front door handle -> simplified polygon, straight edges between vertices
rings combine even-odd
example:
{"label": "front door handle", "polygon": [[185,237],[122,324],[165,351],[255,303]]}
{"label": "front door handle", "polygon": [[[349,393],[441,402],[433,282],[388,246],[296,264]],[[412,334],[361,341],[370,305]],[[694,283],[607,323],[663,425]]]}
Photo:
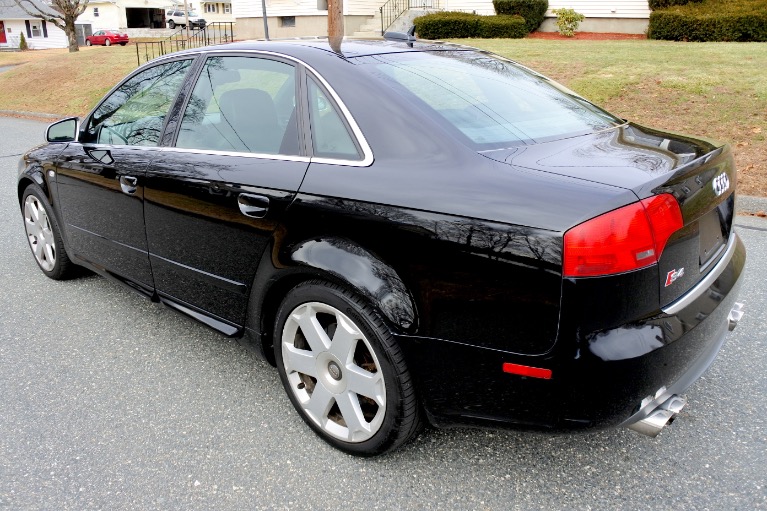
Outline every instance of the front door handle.
{"label": "front door handle", "polygon": [[267,214],[269,206],[269,198],[265,196],[246,193],[241,193],[238,197],[237,201],[241,213],[247,216],[255,218],[263,218]]}
{"label": "front door handle", "polygon": [[138,179],[133,176],[124,175],[119,177],[120,186],[123,192],[130,195],[134,194],[136,192]]}

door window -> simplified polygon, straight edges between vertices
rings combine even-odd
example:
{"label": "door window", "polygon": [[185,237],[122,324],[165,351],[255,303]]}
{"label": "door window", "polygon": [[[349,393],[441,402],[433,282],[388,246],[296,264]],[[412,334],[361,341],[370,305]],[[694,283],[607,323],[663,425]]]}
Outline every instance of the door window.
{"label": "door window", "polygon": [[83,141],[104,144],[148,146],[156,146],[160,139],[165,117],[174,101],[180,86],[193,60],[188,59],[161,64],[145,70],[129,79],[115,91],[100,105],[91,118]]}
{"label": "door window", "polygon": [[279,61],[253,57],[210,57],[206,63],[184,113],[176,146],[182,148],[277,155],[300,155],[296,114],[296,72],[294,66]]}
{"label": "door window", "polygon": [[313,78],[310,78],[308,88],[312,131],[313,155],[318,157],[346,160],[357,160],[361,159],[359,151],[342,118],[331,101]]}

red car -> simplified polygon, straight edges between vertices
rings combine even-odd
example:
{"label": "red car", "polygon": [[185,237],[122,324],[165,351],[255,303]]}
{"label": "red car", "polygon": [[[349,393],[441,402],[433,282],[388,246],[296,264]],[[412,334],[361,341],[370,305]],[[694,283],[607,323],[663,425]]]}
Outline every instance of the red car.
{"label": "red car", "polygon": [[85,44],[88,46],[97,45],[102,45],[109,46],[113,44],[119,44],[123,46],[129,42],[129,36],[126,34],[111,30],[100,30],[86,38]]}

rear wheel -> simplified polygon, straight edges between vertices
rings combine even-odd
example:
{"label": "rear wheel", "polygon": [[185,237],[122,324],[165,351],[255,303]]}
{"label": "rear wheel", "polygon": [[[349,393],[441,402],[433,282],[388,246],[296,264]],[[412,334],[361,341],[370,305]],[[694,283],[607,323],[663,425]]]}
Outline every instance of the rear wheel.
{"label": "rear wheel", "polygon": [[175,29],[176,25],[174,21],[169,19],[168,26],[171,29]]}
{"label": "rear wheel", "polygon": [[92,46],[92,44],[91,40],[87,39],[85,43],[87,47],[88,46]]}
{"label": "rear wheel", "polygon": [[125,46],[127,43],[126,42],[123,42],[119,43],[121,46]]}
{"label": "rear wheel", "polygon": [[399,346],[374,309],[353,294],[338,286],[319,281],[313,281],[297,286],[287,295],[278,312],[274,340],[275,357],[282,382],[295,408],[311,428],[328,443],[348,453],[363,456],[376,455],[397,448],[419,431],[421,420],[414,387]]}
{"label": "rear wheel", "polygon": [[50,205],[42,192],[35,185],[30,185],[24,192],[22,202],[22,210],[28,242],[34,257],[41,270],[49,277],[56,280],[60,280],[70,277],[74,274],[74,266],[70,261],[66,253],[57,222]]}
{"label": "rear wheel", "polygon": [[106,40],[105,38],[105,46],[111,46],[111,40],[107,38]]}

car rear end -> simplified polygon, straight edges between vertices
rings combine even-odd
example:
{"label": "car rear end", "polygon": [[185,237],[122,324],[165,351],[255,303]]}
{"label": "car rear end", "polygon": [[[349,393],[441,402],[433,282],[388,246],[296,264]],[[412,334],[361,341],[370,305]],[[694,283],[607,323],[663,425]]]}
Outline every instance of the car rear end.
{"label": "car rear end", "polygon": [[631,126],[634,142],[648,147],[656,145],[681,161],[677,167],[634,187],[638,202],[576,225],[564,234],[562,314],[557,357],[562,384],[560,388],[562,402],[561,425],[566,429],[626,425],[654,437],[681,409],[686,402],[681,394],[707,370],[724,342],[728,329],[733,329],[744,312],[736,301],[745,264],[745,249],[733,226],[736,173],[730,147],[711,145],[705,153],[693,139]]}
{"label": "car rear end", "polygon": [[[715,142],[644,128],[610,115],[563,87],[521,66],[486,53],[449,49],[354,58],[371,74],[397,91],[453,140],[496,162],[508,165],[508,171],[498,166],[497,189],[484,191],[485,203],[498,204],[498,194],[505,194],[509,209],[494,208],[494,220],[562,233],[561,289],[558,331],[552,348],[534,353],[505,342],[512,334],[487,340],[482,349],[465,338],[405,340],[407,346],[427,346],[412,357],[429,388],[425,404],[433,423],[513,424],[539,429],[569,431],[627,425],[654,435],[685,405],[681,395],[710,365],[742,312],[736,302],[745,263],[745,248],[733,228],[736,172],[730,148]],[[503,185],[505,178],[526,184],[532,171],[554,183],[556,175],[613,193],[614,200],[595,204],[575,187],[567,198],[549,189],[549,204],[541,198],[536,219],[521,214],[528,201]],[[434,352],[472,362],[450,368],[450,383],[438,377],[447,369],[437,362],[421,363]],[[527,196],[545,197],[546,183],[542,178]],[[544,318],[533,314],[525,321],[542,331]],[[463,172],[481,177],[481,165]],[[460,214],[481,218],[485,210]],[[455,395],[461,395],[460,403],[450,404]]]}

